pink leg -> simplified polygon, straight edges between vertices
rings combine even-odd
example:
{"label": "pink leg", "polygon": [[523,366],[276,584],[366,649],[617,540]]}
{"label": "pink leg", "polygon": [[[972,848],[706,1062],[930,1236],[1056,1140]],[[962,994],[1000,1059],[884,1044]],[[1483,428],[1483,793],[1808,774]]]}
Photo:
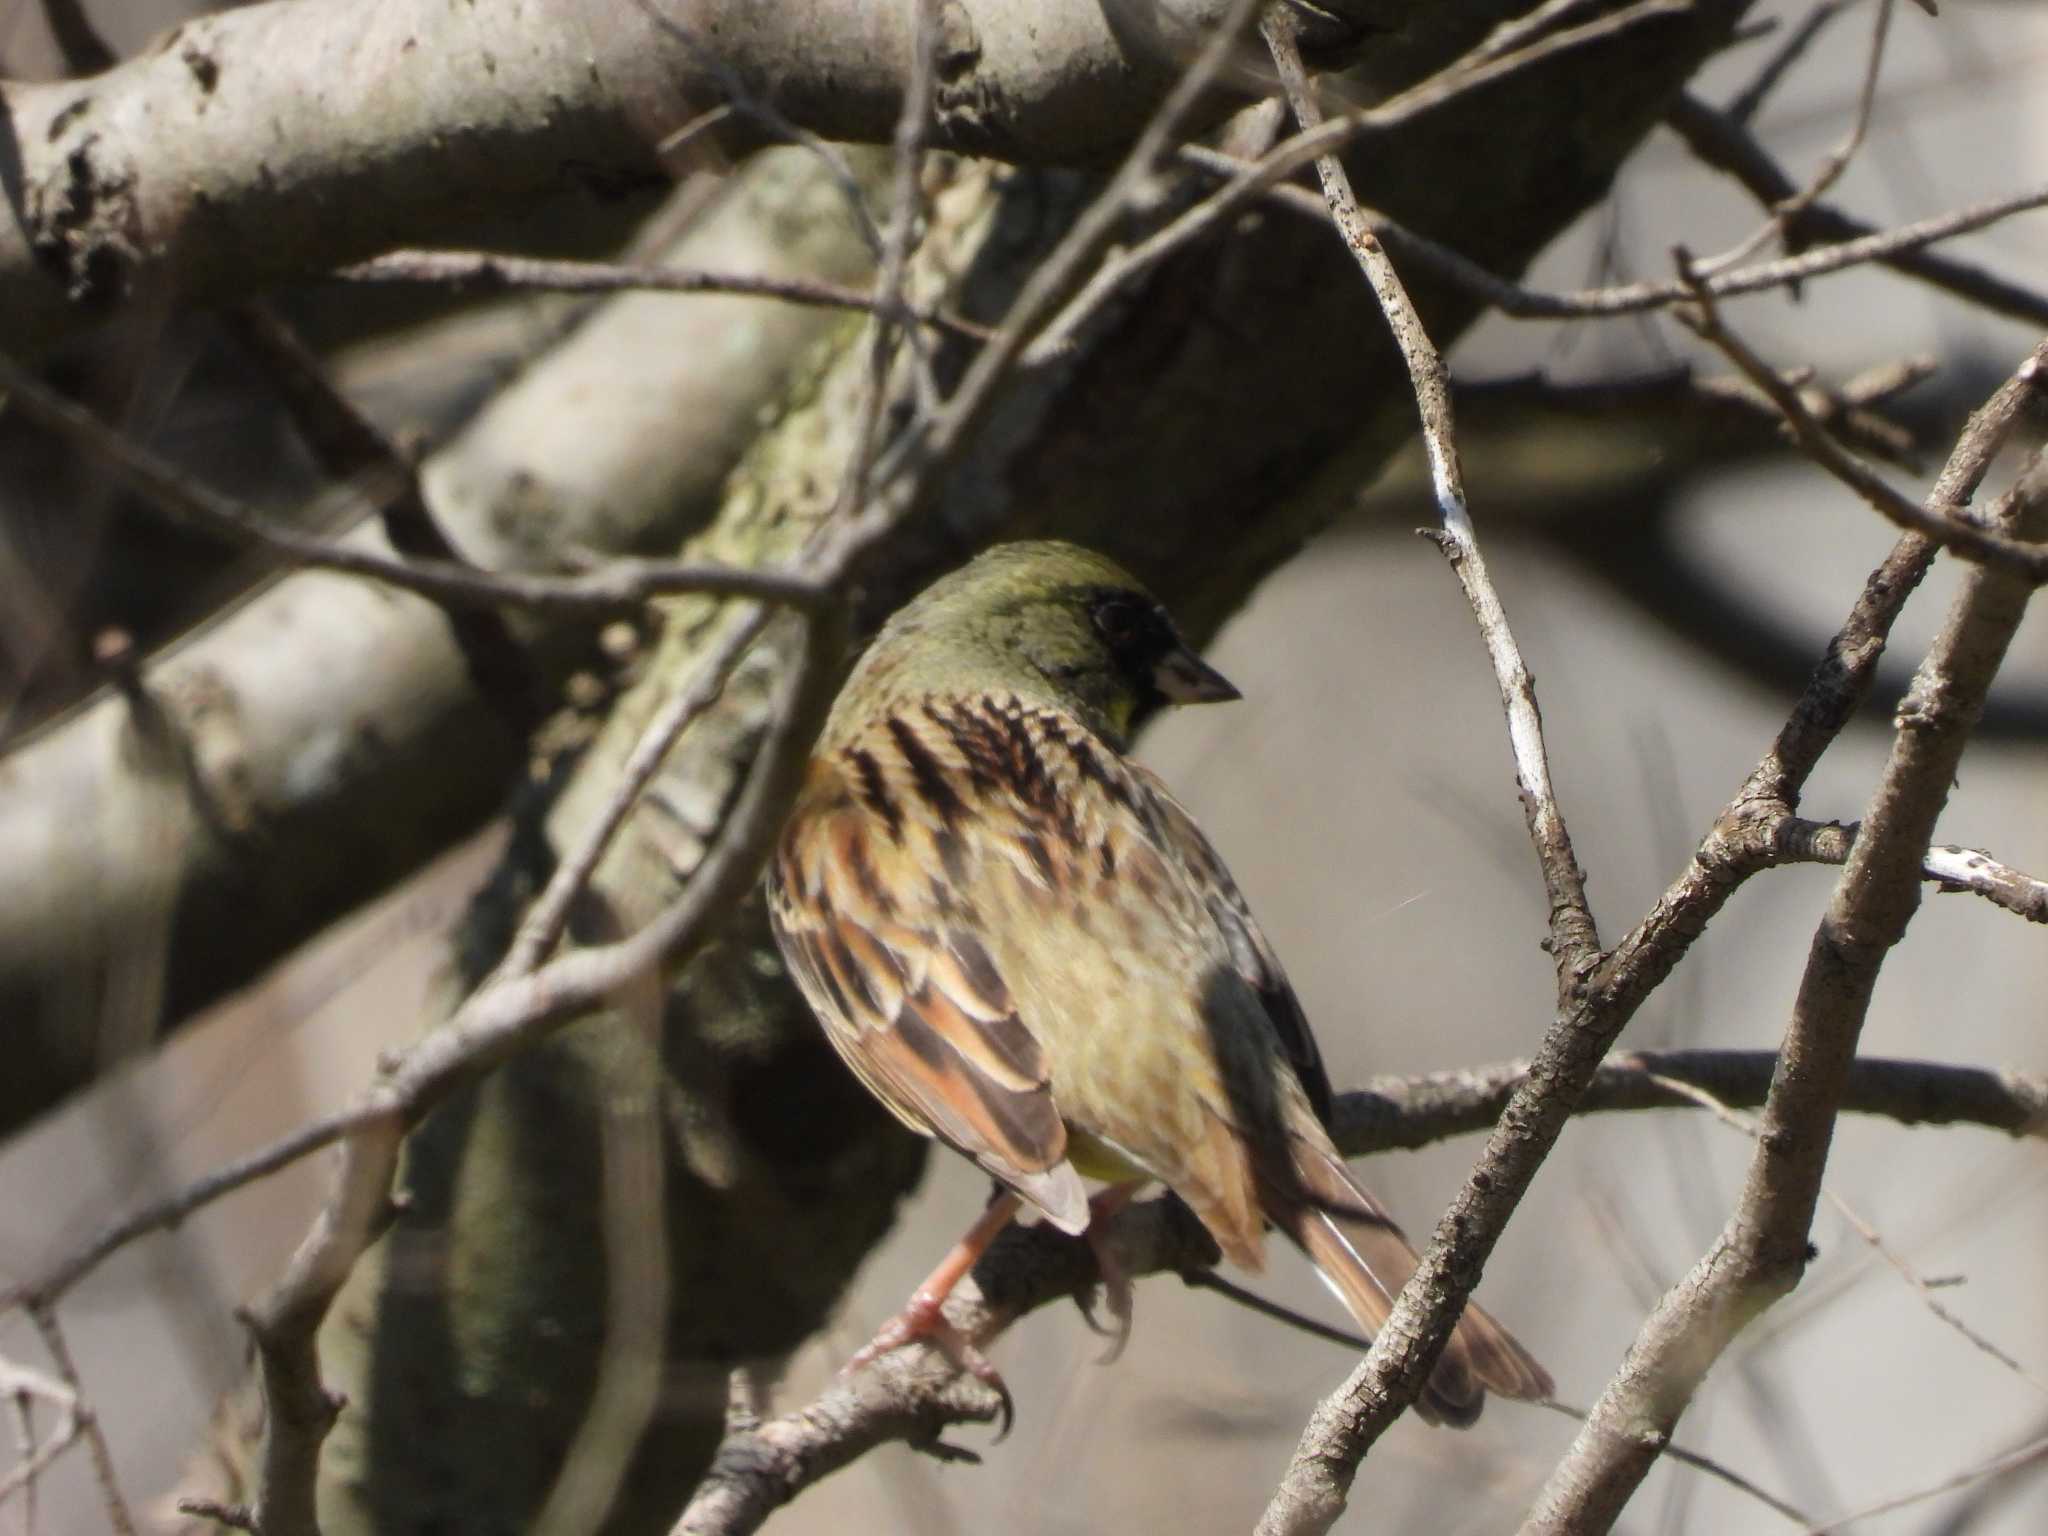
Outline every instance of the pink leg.
{"label": "pink leg", "polygon": [[849,1360],[841,1373],[849,1373],[894,1350],[916,1342],[925,1342],[940,1350],[956,1367],[970,1372],[999,1394],[1002,1412],[999,1438],[1008,1432],[1014,1416],[1013,1401],[999,1373],[963,1332],[945,1319],[942,1308],[951,1291],[1013,1219],[1022,1201],[1016,1194],[1005,1192],[992,1201],[977,1221],[914,1292],[900,1313],[883,1325],[872,1340]]}

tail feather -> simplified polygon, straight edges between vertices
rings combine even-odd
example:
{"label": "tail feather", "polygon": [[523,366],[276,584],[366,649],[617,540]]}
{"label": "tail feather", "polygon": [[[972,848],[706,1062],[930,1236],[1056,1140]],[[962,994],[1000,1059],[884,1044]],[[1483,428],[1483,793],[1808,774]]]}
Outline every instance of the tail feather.
{"label": "tail feather", "polygon": [[[1260,1193],[1268,1216],[1307,1253],[1363,1330],[1373,1336],[1385,1324],[1395,1297],[1418,1267],[1419,1258],[1386,1211],[1354,1180],[1334,1151],[1295,1134],[1287,1185],[1263,1176]],[[1463,1427],[1477,1420],[1487,1391],[1514,1399],[1539,1400],[1553,1395],[1551,1377],[1508,1332],[1475,1303],[1468,1303],[1416,1406],[1427,1420]]]}

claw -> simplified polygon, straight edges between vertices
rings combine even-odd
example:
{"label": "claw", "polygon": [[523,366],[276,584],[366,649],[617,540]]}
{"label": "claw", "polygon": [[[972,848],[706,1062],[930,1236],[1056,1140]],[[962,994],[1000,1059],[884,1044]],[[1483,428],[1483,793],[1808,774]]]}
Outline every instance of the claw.
{"label": "claw", "polygon": [[927,1344],[942,1353],[956,1369],[973,1375],[996,1394],[999,1406],[997,1443],[1007,1436],[1013,1426],[1015,1414],[1014,1399],[997,1369],[965,1333],[942,1316],[943,1297],[920,1289],[898,1315],[888,1321],[869,1342],[847,1361],[840,1374],[850,1374],[884,1355],[914,1343]]}
{"label": "claw", "polygon": [[975,1224],[917,1290],[900,1313],[883,1326],[870,1342],[849,1359],[841,1374],[850,1373],[888,1353],[912,1343],[926,1343],[939,1350],[959,1370],[970,1373],[996,1393],[999,1405],[998,1443],[1007,1436],[1014,1422],[1014,1400],[999,1373],[966,1334],[945,1319],[942,1309],[948,1295],[1014,1215],[1021,1200],[1016,1194],[1005,1192],[992,1201]]}
{"label": "claw", "polygon": [[1112,1364],[1122,1355],[1130,1337],[1134,1309],[1132,1280],[1126,1267],[1115,1253],[1109,1235],[1110,1224],[1118,1212],[1135,1196],[1142,1183],[1134,1182],[1108,1187],[1090,1200],[1090,1219],[1085,1236],[1097,1264],[1102,1298],[1115,1327],[1103,1328],[1094,1314],[1094,1286],[1076,1294],[1075,1303],[1092,1331],[1113,1341],[1098,1363],[1104,1365]]}

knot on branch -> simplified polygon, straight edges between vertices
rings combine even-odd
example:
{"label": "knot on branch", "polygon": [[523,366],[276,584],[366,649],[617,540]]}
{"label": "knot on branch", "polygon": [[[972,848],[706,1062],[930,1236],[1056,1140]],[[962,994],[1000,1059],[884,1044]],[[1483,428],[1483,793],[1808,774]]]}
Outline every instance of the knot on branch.
{"label": "knot on branch", "polygon": [[133,167],[119,162],[103,148],[99,134],[83,126],[91,117],[92,97],[84,96],[53,118],[48,135],[53,143],[75,130],[75,140],[47,175],[32,182],[27,190],[26,207],[30,246],[37,261],[62,285],[67,298],[76,305],[97,310],[110,309],[128,297],[141,256],[140,217],[135,194],[137,180]]}

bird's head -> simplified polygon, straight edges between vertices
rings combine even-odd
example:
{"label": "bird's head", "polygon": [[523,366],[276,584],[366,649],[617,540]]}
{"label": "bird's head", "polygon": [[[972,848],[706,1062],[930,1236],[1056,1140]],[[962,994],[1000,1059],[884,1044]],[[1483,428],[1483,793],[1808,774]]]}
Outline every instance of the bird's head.
{"label": "bird's head", "polygon": [[1166,704],[1226,701],[1240,697],[1238,690],[1193,652],[1162,605],[1123,569],[1099,553],[1058,541],[1030,541],[998,545],[935,583],[890,619],[861,663],[855,678],[892,691],[1007,691],[1057,704],[1119,746],[1152,714]]}

